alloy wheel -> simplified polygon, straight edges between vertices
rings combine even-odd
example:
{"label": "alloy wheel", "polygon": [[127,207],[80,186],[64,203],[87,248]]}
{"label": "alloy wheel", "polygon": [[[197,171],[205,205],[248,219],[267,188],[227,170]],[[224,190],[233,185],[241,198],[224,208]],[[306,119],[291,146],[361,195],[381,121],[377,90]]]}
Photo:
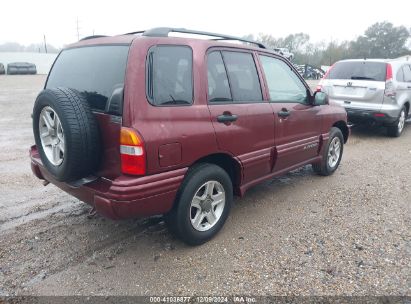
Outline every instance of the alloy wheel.
{"label": "alloy wheel", "polygon": [[45,154],[49,162],[55,166],[59,166],[64,160],[65,144],[64,133],[60,119],[56,112],[50,107],[46,105],[42,110],[40,114],[39,121],[39,131],[41,143]]}
{"label": "alloy wheel", "polygon": [[216,181],[208,181],[199,187],[194,196],[191,202],[190,211],[190,217],[191,223],[194,229],[202,232],[210,230],[220,219],[223,213],[225,205],[226,197],[224,188],[220,182]]}

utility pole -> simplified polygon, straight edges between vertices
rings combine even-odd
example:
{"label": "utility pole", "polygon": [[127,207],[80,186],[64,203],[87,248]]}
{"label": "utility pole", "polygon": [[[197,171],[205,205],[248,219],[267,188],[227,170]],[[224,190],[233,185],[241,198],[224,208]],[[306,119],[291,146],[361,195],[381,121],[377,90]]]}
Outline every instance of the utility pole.
{"label": "utility pole", "polygon": [[44,43],[45,53],[48,53],[47,49],[46,38],[45,34],[43,35],[44,37]]}
{"label": "utility pole", "polygon": [[79,21],[78,16],[76,20],[77,35],[77,39],[80,40],[79,35],[80,37],[79,32]]}

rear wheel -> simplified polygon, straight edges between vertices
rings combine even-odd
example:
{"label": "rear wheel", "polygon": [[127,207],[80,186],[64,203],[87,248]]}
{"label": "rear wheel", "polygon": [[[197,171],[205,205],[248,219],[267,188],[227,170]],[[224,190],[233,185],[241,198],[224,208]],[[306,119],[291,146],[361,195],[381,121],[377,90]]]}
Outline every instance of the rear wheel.
{"label": "rear wheel", "polygon": [[387,132],[388,136],[395,137],[399,137],[402,133],[404,129],[405,125],[406,118],[407,114],[406,109],[407,108],[403,107],[395,124],[387,127]]}
{"label": "rear wheel", "polygon": [[330,131],[330,136],[327,144],[324,150],[322,159],[320,163],[312,164],[313,169],[317,174],[325,176],[331,175],[338,167],[340,163],[342,157],[344,140],[342,132],[339,128],[333,127]]}
{"label": "rear wheel", "polygon": [[166,223],[171,231],[184,242],[190,245],[199,245],[209,240],[218,233],[224,224],[228,216],[232,204],[233,196],[232,182],[225,170],[218,166],[211,164],[200,164],[190,169],[182,184],[175,203],[176,204],[171,212],[165,216]]}

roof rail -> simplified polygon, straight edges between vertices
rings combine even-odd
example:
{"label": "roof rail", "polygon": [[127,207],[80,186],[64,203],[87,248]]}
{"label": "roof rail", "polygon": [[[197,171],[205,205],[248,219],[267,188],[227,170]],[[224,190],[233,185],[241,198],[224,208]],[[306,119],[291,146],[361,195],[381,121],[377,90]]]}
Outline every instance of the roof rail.
{"label": "roof rail", "polygon": [[81,39],[79,41],[87,40],[92,39],[105,37],[109,37],[105,35],[91,35],[93,36],[88,36]]}
{"label": "roof rail", "polygon": [[154,37],[168,37],[169,34],[173,32],[175,33],[179,33],[199,35],[205,36],[216,37],[216,39],[211,40],[227,40],[244,42],[257,45],[260,48],[266,49],[266,46],[262,43],[256,41],[238,37],[227,35],[209,32],[199,31],[182,28],[176,28],[160,27],[158,28],[154,28],[144,31],[140,31],[128,33],[126,34],[140,34],[140,32],[143,36]]}

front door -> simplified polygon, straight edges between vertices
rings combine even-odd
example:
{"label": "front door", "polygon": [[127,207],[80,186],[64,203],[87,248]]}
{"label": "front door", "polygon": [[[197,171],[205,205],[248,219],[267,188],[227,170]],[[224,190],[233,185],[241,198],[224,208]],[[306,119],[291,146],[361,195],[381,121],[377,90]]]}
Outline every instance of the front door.
{"label": "front door", "polygon": [[239,160],[243,167],[243,185],[260,177],[270,174],[272,166],[272,149],[274,145],[274,116],[270,104],[263,100],[261,87],[253,53],[244,51],[214,50],[208,53],[207,61],[208,77],[208,101],[211,118],[215,131],[218,144],[221,151],[231,154]]}
{"label": "front door", "polygon": [[321,124],[321,118],[319,114],[320,107],[314,106],[309,103],[310,92],[303,82],[291,66],[282,59],[262,54],[259,57],[264,73],[265,78],[269,92],[270,101],[273,111],[275,119],[275,136],[276,158],[273,172],[281,171],[305,162],[317,156],[319,152],[319,144]]}

